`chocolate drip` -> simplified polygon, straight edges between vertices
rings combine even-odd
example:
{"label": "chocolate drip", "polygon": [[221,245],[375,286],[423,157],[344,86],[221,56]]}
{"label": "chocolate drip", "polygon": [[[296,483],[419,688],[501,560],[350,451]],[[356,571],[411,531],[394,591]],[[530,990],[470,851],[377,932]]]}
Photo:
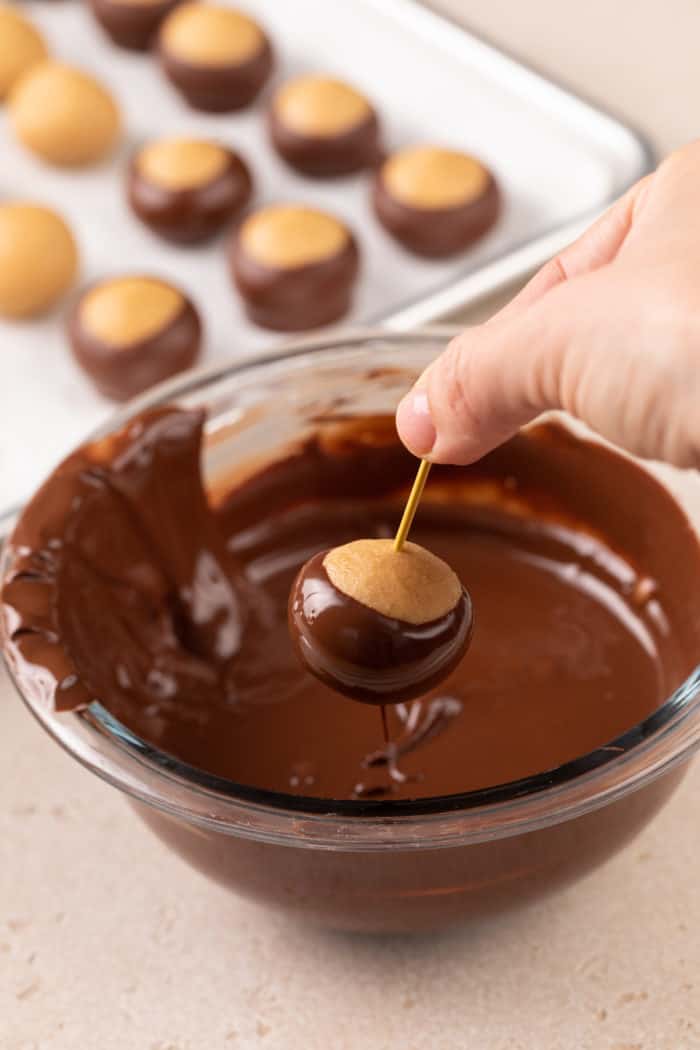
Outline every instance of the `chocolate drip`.
{"label": "chocolate drip", "polygon": [[451,722],[461,714],[463,704],[455,697],[436,697],[429,701],[417,700],[409,704],[401,703],[394,708],[402,725],[402,732],[398,738],[391,740],[389,736],[386,707],[381,707],[384,733],[384,748],[367,755],[362,762],[363,767],[370,770],[379,768],[387,771],[388,779],[376,784],[367,785],[361,782],[355,785],[353,795],[358,798],[377,798],[389,795],[395,790],[411,782],[418,782],[423,779],[421,774],[411,776],[400,769],[399,758],[416,750],[449,728]]}

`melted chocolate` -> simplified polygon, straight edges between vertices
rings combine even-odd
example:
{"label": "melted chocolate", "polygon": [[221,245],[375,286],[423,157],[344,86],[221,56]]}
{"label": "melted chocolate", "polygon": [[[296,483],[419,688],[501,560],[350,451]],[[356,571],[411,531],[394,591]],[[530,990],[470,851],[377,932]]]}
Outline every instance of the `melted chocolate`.
{"label": "melted chocolate", "polygon": [[449,563],[468,586],[477,615],[470,653],[435,693],[388,709],[389,743],[383,747],[379,712],[339,697],[298,665],[287,630],[287,601],[293,578],[313,553],[358,537],[393,536],[415,463],[398,444],[391,421],[365,420],[321,426],[318,435],[248,478],[205,497],[199,473],[202,415],[166,408],[135,419],[124,432],[78,451],[62,464],[28,505],[13,535],[2,593],[6,651],[24,690],[65,711],[97,699],[134,732],[187,763],[246,785],[322,798],[427,797],[468,791],[547,771],[613,740],[655,710],[695,665],[700,644],[700,614],[690,592],[700,573],[697,541],[671,497],[643,471],[621,457],[550,426],[523,434],[473,468],[435,468],[411,536]]}
{"label": "melted chocolate", "polygon": [[471,637],[473,621],[470,597],[464,590],[455,606],[437,620],[413,624],[385,616],[350,597],[333,585],[324,566],[326,551],[322,551],[303,566],[292,587],[289,606],[289,625],[292,642],[303,665],[334,690],[359,701],[383,705],[417,698],[426,694],[446,678],[462,658]]}

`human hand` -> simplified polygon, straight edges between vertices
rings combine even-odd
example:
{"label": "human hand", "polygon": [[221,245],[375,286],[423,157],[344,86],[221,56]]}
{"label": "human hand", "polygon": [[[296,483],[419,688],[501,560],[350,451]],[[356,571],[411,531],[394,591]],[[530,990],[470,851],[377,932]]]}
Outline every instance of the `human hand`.
{"label": "human hand", "polygon": [[639,455],[686,466],[700,466],[700,140],[675,153],[613,205],[583,236],[546,265],[513,301],[487,322],[462,332],[420,378],[396,411],[399,435],[412,452],[436,462],[463,464],[476,461],[546,409],[565,409],[605,437]]}

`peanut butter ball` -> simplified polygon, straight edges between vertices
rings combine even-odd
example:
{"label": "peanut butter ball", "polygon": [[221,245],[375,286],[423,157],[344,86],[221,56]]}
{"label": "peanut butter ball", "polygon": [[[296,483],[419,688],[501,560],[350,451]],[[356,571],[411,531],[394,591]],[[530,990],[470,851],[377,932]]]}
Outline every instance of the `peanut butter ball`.
{"label": "peanut butter ball", "polygon": [[0,3],[0,100],[5,99],[15,82],[30,68],[48,57],[48,50],[42,36],[37,29],[16,10],[6,4]]}
{"label": "peanut butter ball", "polygon": [[295,78],[278,89],[268,110],[268,126],[273,143],[280,154],[291,166],[305,174],[313,176],[336,176],[352,173],[374,165],[380,159],[379,124],[376,112],[366,97],[349,84],[332,77],[314,75]]}
{"label": "peanut butter ball", "polygon": [[248,167],[239,155],[227,147],[213,141],[169,137],[146,144],[132,158],[127,178],[127,188],[130,205],[137,216],[156,233],[168,240],[180,244],[200,243],[212,237],[244,210],[252,191],[252,178]]}
{"label": "peanut butter ball", "polygon": [[106,157],[114,148],[120,133],[121,126],[119,110],[108,91],[93,77],[73,67],[52,61],[47,61],[33,67],[14,87],[9,98],[9,116],[17,136],[26,147],[50,164],[63,167],[79,167],[94,164]]}
{"label": "peanut butter ball", "polygon": [[350,307],[352,294],[359,267],[359,254],[355,239],[347,226],[333,215],[301,205],[270,205],[251,214],[243,223],[232,241],[230,256],[232,276],[245,304],[248,315],[257,325],[281,331],[293,331],[313,328],[328,324],[342,317]]}
{"label": "peanut butter ball", "polygon": [[451,568],[435,555],[414,543],[405,543],[400,551],[395,551],[392,539],[363,539],[320,553],[305,564],[296,579],[289,598],[289,627],[294,648],[309,671],[339,693],[366,703],[387,704],[418,698],[437,686],[458,665],[470,642],[473,624],[472,605],[468,594]]}
{"label": "peanut butter ball", "polygon": [[374,180],[373,205],[378,218],[387,231],[413,253],[430,257],[445,257],[464,251],[490,229],[496,220],[500,209],[500,196],[497,185],[491,173],[480,161],[468,154],[433,146],[419,146],[405,149],[393,154],[383,163]]}
{"label": "peanut butter ball", "polygon": [[170,80],[194,108],[212,112],[225,112],[242,108],[251,103],[269,77],[273,64],[273,54],[270,42],[260,25],[245,14],[232,8],[211,3],[190,2],[181,4],[167,16],[161,26],[158,37],[158,52],[163,69]]}
{"label": "peanut butter ball", "polygon": [[53,306],[70,287],[75,279],[78,267],[78,251],[71,231],[59,215],[45,207],[25,202],[0,204],[0,315],[11,318],[26,318],[43,313]]}
{"label": "peanut butter ball", "polygon": [[193,365],[199,353],[202,330],[200,318],[195,306],[182,291],[161,279],[146,275],[133,275],[106,279],[91,286],[77,300],[68,318],[68,334],[75,358],[104,396],[122,401]]}

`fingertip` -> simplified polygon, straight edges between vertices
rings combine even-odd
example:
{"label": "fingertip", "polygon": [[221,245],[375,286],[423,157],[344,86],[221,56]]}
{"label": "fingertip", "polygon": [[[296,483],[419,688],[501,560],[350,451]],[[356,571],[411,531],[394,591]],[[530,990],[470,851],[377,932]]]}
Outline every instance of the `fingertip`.
{"label": "fingertip", "polygon": [[436,437],[436,430],[433,421],[427,391],[414,387],[401,401],[396,411],[396,423],[399,436],[408,449],[418,457],[427,457],[435,445]]}

